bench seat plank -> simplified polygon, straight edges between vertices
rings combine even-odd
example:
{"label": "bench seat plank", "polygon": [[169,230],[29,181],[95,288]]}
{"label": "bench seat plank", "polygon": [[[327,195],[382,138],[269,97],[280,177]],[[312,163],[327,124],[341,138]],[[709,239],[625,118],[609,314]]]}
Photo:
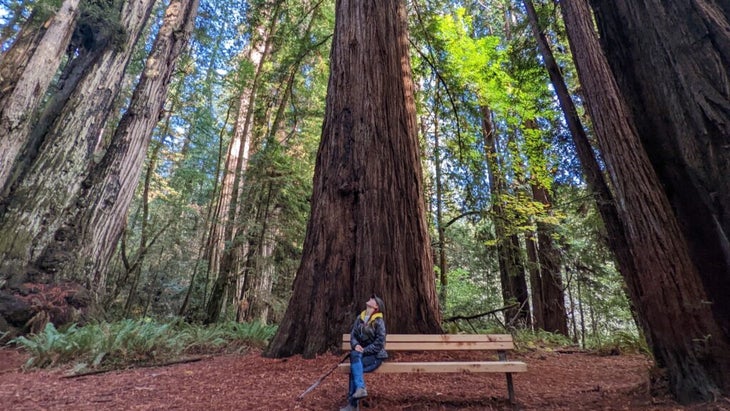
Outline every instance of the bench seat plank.
{"label": "bench seat plank", "polygon": [[[527,372],[527,367],[526,363],[518,361],[489,361],[467,362],[390,362],[386,361],[372,373],[459,373],[464,372],[468,373],[501,372],[510,373]],[[349,372],[349,364],[340,364],[339,370],[343,372]]]}
{"label": "bench seat plank", "polygon": [[[514,344],[510,342],[392,342],[386,338],[385,347],[386,351],[473,351],[477,350],[481,351],[514,350]],[[350,350],[350,342],[342,342],[342,349],[346,351]]]}
{"label": "bench seat plank", "polygon": [[[386,350],[397,351],[466,351],[477,350],[481,351],[514,350],[514,345],[511,334],[484,334],[480,335],[474,334],[436,334],[420,335],[398,334],[390,334],[386,336]],[[351,349],[350,344],[350,334],[343,334],[342,343],[341,348],[346,351]]]}
{"label": "bench seat plank", "polygon": [[[478,350],[482,351],[497,350],[513,350],[515,345],[511,342],[394,342],[390,341],[389,337],[386,337],[386,344],[385,349],[389,351],[467,351]],[[349,341],[343,343],[341,348],[346,351],[351,349]]]}
{"label": "bench seat plank", "polygon": [[[387,334],[387,340],[393,342],[513,342],[511,334]],[[350,338],[350,334],[343,334],[343,342],[349,342]]]}

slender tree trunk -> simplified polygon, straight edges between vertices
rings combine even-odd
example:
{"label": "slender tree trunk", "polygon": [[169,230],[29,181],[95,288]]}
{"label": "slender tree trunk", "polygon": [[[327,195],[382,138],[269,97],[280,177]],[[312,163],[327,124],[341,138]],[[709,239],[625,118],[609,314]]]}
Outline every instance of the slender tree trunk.
{"label": "slender tree trunk", "polygon": [[34,120],[34,114],[42,100],[65,54],[73,33],[78,12],[79,0],[64,0],[58,11],[45,22],[36,22],[32,17],[28,20],[10,49],[2,54],[0,62],[0,154],[0,193],[5,191],[4,187],[11,173],[15,159],[28,139],[28,132]]}
{"label": "slender tree trunk", "polygon": [[[544,330],[568,336],[567,317],[565,306],[563,283],[561,275],[559,250],[555,246],[553,239],[554,230],[547,224],[543,222],[537,222],[538,258],[540,264],[541,280],[540,286],[542,290],[543,306]],[[544,205],[546,210],[551,210],[552,200],[547,190],[539,184],[534,184],[532,190],[534,199]]]}
{"label": "slender tree trunk", "polygon": [[[258,28],[256,40],[250,51],[249,59],[257,69],[249,85],[242,90],[239,109],[226,167],[227,172],[221,190],[221,197],[214,222],[221,227],[216,227],[217,232],[215,236],[211,235],[211,239],[216,241],[210,244],[211,256],[209,260],[210,266],[219,270],[210,272],[215,278],[207,306],[206,323],[217,322],[229,291],[235,293],[236,289],[228,290],[230,286],[236,282],[242,261],[242,257],[246,255],[245,244],[246,227],[238,223],[245,183],[245,174],[248,168],[253,136],[253,117],[256,100],[256,92],[260,84],[262,74],[271,50],[277,19],[271,18],[268,26]],[[277,16],[279,3],[277,1],[275,10],[270,15]],[[238,152],[234,158],[230,153],[234,153],[237,146]],[[230,173],[232,166],[236,166],[234,172]]]}
{"label": "slender tree trunk", "polygon": [[525,275],[525,265],[522,256],[522,248],[520,238],[518,234],[513,234],[509,236],[508,249],[507,253],[509,258],[509,286],[518,304],[516,316],[511,319],[511,323],[516,326],[530,328],[531,326],[531,320],[529,300],[529,294],[526,276]]}
{"label": "slender tree trunk", "polygon": [[[582,347],[586,348],[586,331],[585,316],[583,299],[583,295],[581,285],[583,281],[582,277],[583,277],[582,273],[579,271],[575,282],[577,291],[577,299],[579,308],[580,318],[580,338]],[[595,327],[595,323],[591,324]]]}
{"label": "slender tree trunk", "polygon": [[537,251],[537,239],[532,231],[528,231],[525,237],[528,262],[528,270],[530,277],[530,285],[533,320],[532,324],[535,330],[541,329],[545,330],[544,307],[544,298],[542,294],[542,281]]}
{"label": "slender tree trunk", "polygon": [[[571,324],[573,335],[573,342],[577,344],[579,340],[579,335],[577,326],[576,309],[575,299],[574,299],[571,286],[570,287],[571,281],[568,281],[568,286],[566,287],[568,294],[571,316]],[[582,340],[583,346],[581,347],[585,348],[585,342],[586,341]]]}
{"label": "slender tree trunk", "polygon": [[[442,175],[439,121],[439,114],[436,108],[434,115],[434,158],[435,178],[436,200],[436,224],[438,239],[438,262],[440,281],[439,299],[441,306],[442,314],[447,303],[448,278],[445,245],[445,230],[442,212]],[[440,92],[437,87],[437,94]],[[438,94],[436,99],[439,100]]]}
{"label": "slender tree trunk", "polygon": [[315,169],[311,214],[304,243],[302,261],[294,281],[292,298],[276,335],[265,353],[270,356],[286,356],[302,352],[307,358],[338,346],[342,333],[348,331],[353,318],[373,291],[383,298],[389,333],[432,333],[441,331],[428,233],[426,226],[413,88],[409,59],[405,5],[400,1],[373,0],[367,1],[338,0],[336,6],[336,25],[331,56],[331,69],[323,131]]}
{"label": "slender tree trunk", "polygon": [[[150,154],[143,185],[142,202],[142,214],[140,219],[141,223],[139,239],[139,244],[136,255],[134,264],[135,270],[131,274],[133,279],[124,309],[124,315],[126,318],[129,314],[140,277],[142,272],[141,268],[150,246],[149,240],[149,210],[150,188],[152,180],[157,164],[159,153],[163,145],[162,141],[158,141],[153,147]],[[120,236],[124,236],[124,228],[120,234]],[[126,256],[122,260],[127,261]],[[122,252],[127,252],[123,248]]]}
{"label": "slender tree trunk", "polygon": [[530,312],[526,280],[524,276],[524,266],[521,260],[519,239],[515,234],[509,235],[507,231],[508,221],[503,208],[503,196],[506,190],[498,165],[498,153],[495,132],[491,118],[491,112],[487,106],[481,106],[482,133],[485,143],[486,158],[492,206],[492,211],[494,224],[503,301],[505,305],[516,302],[518,306],[504,311],[505,322],[510,323],[517,322],[526,325],[530,325]]}
{"label": "slender tree trunk", "polygon": [[[722,150],[717,146],[730,121],[718,122],[724,104],[707,94],[719,92],[721,83],[727,92],[727,71],[713,71],[711,61],[722,61],[730,47],[717,47],[728,37],[715,31],[717,27],[689,2],[598,2],[602,24],[602,33],[620,79],[617,83],[600,48],[585,0],[567,0],[561,2],[571,47],[599,143],[619,201],[621,218],[626,224],[627,241],[633,252],[637,269],[633,275],[624,275],[632,301],[648,335],[658,364],[667,368],[672,390],[681,402],[711,399],[720,392],[728,393],[730,365],[728,330],[727,300],[728,264],[722,256],[722,241],[712,237],[720,234],[722,225],[717,209],[709,206],[708,193],[694,183],[707,177],[718,183],[704,186],[722,188],[727,182],[727,168],[721,175],[710,172]],[[689,153],[700,147],[720,149],[700,156],[708,169],[696,168],[696,179],[690,179],[689,162],[679,153],[680,140],[684,141],[683,153]],[[704,256],[718,257],[702,259],[696,247],[698,238],[703,238]],[[713,8],[712,3],[704,2],[704,13]],[[628,105],[623,99],[619,85],[628,99]],[[692,113],[705,107],[704,114]],[[723,13],[715,13],[718,23]]]}
{"label": "slender tree trunk", "polygon": [[[592,329],[592,333],[597,342],[600,347],[601,344],[600,325],[595,315],[594,300],[591,296],[591,292],[588,292],[588,297],[585,298],[588,300],[589,306],[589,314],[591,321]],[[585,335],[586,331],[584,326],[583,332]],[[582,272],[581,274],[581,280],[583,277]]]}
{"label": "slender tree trunk", "polygon": [[557,63],[549,46],[548,41],[538,23],[537,15],[531,0],[524,0],[525,5],[532,30],[545,65],[556,93],[578,155],[587,184],[595,199],[598,210],[604,223],[608,246],[613,251],[617,261],[619,270],[625,278],[637,276],[637,268],[626,235],[624,222],[620,218],[613,196],[605,179],[588,138]]}

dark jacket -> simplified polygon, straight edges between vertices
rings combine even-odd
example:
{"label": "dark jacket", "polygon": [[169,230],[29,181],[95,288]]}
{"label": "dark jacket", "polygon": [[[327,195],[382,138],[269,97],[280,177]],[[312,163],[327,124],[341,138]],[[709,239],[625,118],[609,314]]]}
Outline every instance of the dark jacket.
{"label": "dark jacket", "polygon": [[385,347],[386,337],[386,331],[385,322],[382,313],[378,312],[374,313],[366,324],[365,319],[366,312],[364,310],[356,319],[351,330],[350,339],[351,348],[353,349],[359,344],[364,348],[363,355],[376,355],[377,358],[384,359],[388,357]]}

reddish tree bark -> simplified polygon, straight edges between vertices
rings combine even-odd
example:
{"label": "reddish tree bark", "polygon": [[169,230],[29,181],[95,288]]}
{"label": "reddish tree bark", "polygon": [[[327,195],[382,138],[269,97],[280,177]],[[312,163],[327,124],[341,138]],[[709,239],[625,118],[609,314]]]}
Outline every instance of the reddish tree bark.
{"label": "reddish tree bark", "polygon": [[[697,2],[621,1],[597,2],[603,34],[613,71],[599,45],[586,0],[563,0],[562,6],[571,47],[601,150],[616,193],[618,208],[637,269],[634,275],[624,275],[632,301],[647,332],[658,363],[668,370],[672,390],[681,401],[711,399],[721,392],[727,394],[730,383],[730,345],[728,337],[727,295],[728,269],[722,257],[722,242],[713,236],[721,232],[718,208],[708,207],[707,192],[695,183],[714,178],[727,185],[728,178],[710,172],[727,163],[716,163],[722,152],[705,152],[705,166],[693,170],[692,156],[713,148],[727,132],[721,131],[730,124],[727,115],[722,123],[723,103],[710,98],[710,94],[728,90],[727,71],[713,69],[711,62],[726,61],[730,47],[719,47],[723,39],[696,8]],[[699,238],[704,239],[704,255],[697,252]],[[707,260],[701,257],[715,256],[720,259]],[[723,13],[713,14],[720,22]]]}
{"label": "reddish tree bark", "polygon": [[208,248],[209,272],[215,279],[207,305],[206,322],[212,323],[218,320],[228,295],[235,296],[238,290],[234,286],[238,281],[237,275],[247,253],[245,236],[247,229],[240,221],[242,194],[245,188],[245,174],[248,169],[253,137],[253,118],[257,96],[256,92],[264,69],[264,65],[268,60],[277,19],[271,17],[268,26],[257,27],[255,40],[248,51],[248,59],[256,68],[254,76],[243,89],[239,97],[239,106],[226,164],[226,168],[216,211],[212,223]]}
{"label": "reddish tree bark", "polygon": [[[563,285],[560,268],[560,255],[552,237],[554,232],[551,226],[543,222],[537,222],[537,252],[539,264],[539,284],[542,301],[541,307],[543,311],[541,316],[543,320],[542,328],[547,331],[557,333],[568,336],[567,315],[565,304]],[[546,189],[539,185],[532,185],[533,198],[544,205],[549,210],[552,205],[551,197]]]}
{"label": "reddish tree bark", "polygon": [[371,292],[377,293],[385,300],[388,331],[398,333],[436,333],[441,331],[429,239],[426,226],[413,88],[409,58],[405,7],[402,1],[380,0],[338,0],[336,6],[336,25],[331,56],[331,69],[322,138],[316,162],[311,214],[304,243],[302,260],[293,285],[293,292],[288,308],[266,355],[285,356],[301,353],[308,357],[338,346],[342,333],[348,332],[355,314],[360,311]]}

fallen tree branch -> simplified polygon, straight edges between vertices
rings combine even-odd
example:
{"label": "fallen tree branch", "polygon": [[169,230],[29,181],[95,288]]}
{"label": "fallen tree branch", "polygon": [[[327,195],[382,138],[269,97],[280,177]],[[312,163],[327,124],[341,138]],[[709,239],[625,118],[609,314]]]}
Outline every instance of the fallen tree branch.
{"label": "fallen tree branch", "polygon": [[445,322],[451,322],[461,320],[469,320],[478,318],[482,317],[502,311],[517,307],[520,304],[516,303],[507,306],[490,311],[483,313],[477,314],[470,316],[456,316],[448,318],[443,320]]}
{"label": "fallen tree branch", "polygon": [[[202,357],[197,357],[182,359],[174,360],[167,362],[162,363],[158,363],[142,364],[135,366],[127,368],[126,369],[157,367],[163,367],[172,365],[197,362],[209,357]],[[95,370],[74,374],[62,376],[61,378],[65,378],[67,379],[93,375],[101,374],[109,372],[121,370],[120,368],[111,368],[105,369]]]}

